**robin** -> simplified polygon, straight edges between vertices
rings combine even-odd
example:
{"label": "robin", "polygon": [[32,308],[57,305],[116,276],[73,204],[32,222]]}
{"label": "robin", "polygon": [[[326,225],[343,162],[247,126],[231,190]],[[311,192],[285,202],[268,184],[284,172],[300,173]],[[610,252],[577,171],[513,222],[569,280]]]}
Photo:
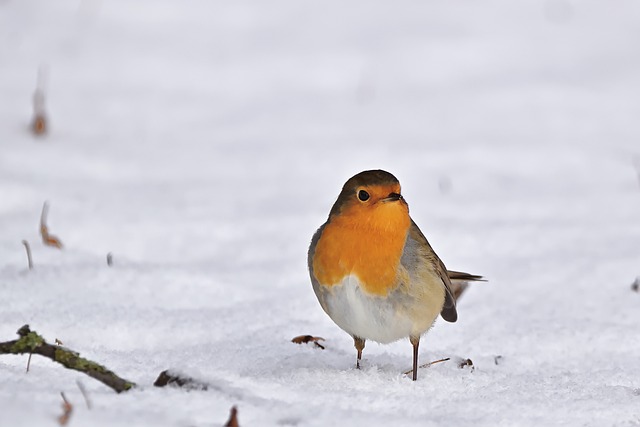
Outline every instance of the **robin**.
{"label": "robin", "polygon": [[430,329],[439,313],[446,321],[455,322],[457,318],[455,289],[459,282],[483,280],[481,276],[447,270],[409,214],[408,205],[401,193],[400,183],[391,173],[381,170],[368,170],[355,175],[346,182],[330,212],[328,219],[313,236],[308,254],[308,264],[314,291],[323,309],[338,326],[352,336],[357,353],[356,367],[360,369],[360,363],[366,339],[385,344],[408,337],[413,347],[413,380],[417,380],[418,350],[421,335]]}

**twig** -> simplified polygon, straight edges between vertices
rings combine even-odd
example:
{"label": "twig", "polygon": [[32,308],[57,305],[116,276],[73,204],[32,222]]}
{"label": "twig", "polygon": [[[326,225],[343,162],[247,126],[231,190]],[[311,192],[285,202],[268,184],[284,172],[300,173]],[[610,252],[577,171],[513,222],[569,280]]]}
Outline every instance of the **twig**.
{"label": "twig", "polygon": [[[426,368],[438,363],[439,363],[451,360],[449,359],[451,358],[445,358],[437,360],[418,366],[419,369],[423,368]],[[413,369],[404,372],[405,375],[408,375],[413,372]]]}
{"label": "twig", "polygon": [[50,344],[46,342],[42,336],[31,330],[28,325],[25,325],[16,332],[21,337],[16,340],[0,343],[0,354],[22,354],[31,353],[41,355],[61,364],[69,369],[80,371],[93,378],[103,383],[114,390],[118,393],[128,390],[135,387],[135,383],[121,378],[105,367],[92,361],[80,357],[78,353],[64,347]]}
{"label": "twig", "polygon": [[80,380],[76,380],[76,383],[82,394],[88,409],[91,410],[92,406],[91,401],[88,395],[88,393],[84,385]]}
{"label": "twig", "polygon": [[61,426],[65,426],[68,423],[72,413],[73,409],[73,407],[66,398],[63,392],[60,392],[61,396],[63,400],[62,409],[63,407],[63,414],[62,414],[58,417],[58,421]]}
{"label": "twig", "polygon": [[30,368],[30,365],[32,354],[33,353],[29,353],[29,355],[26,369],[26,373],[28,373]]}
{"label": "twig", "polygon": [[48,213],[48,201],[44,201],[43,207],[41,215],[40,226],[40,230],[43,242],[45,245],[55,247],[59,249],[63,247],[62,243],[59,238],[50,234],[47,227],[46,222],[47,217]]}
{"label": "twig", "polygon": [[48,230],[46,224],[46,220],[48,213],[48,201],[45,201],[41,212],[40,224],[41,230],[41,234],[48,234]]}
{"label": "twig", "polygon": [[24,240],[22,240],[22,243],[25,247],[27,255],[28,261],[28,267],[30,270],[33,269],[33,265],[32,258],[31,249],[29,244],[28,241]]}
{"label": "twig", "polygon": [[110,268],[113,264],[113,256],[111,252],[109,252],[106,257],[107,263],[107,264]]}

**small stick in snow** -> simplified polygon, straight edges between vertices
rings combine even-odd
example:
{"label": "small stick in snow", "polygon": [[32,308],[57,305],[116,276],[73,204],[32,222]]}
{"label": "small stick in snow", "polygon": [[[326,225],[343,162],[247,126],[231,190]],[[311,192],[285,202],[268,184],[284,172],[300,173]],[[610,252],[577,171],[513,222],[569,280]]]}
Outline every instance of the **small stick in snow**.
{"label": "small stick in snow", "polygon": [[239,427],[239,424],[237,418],[237,409],[235,405],[231,408],[229,420],[227,422],[224,426],[225,427]]}
{"label": "small stick in snow", "polygon": [[47,227],[46,222],[48,211],[48,203],[49,202],[45,201],[43,207],[41,215],[40,226],[40,230],[43,242],[45,245],[55,247],[61,249],[63,246],[61,242],[57,237],[50,234]]}
{"label": "small stick in snow", "polygon": [[58,417],[58,421],[61,426],[65,426],[68,423],[71,416],[73,410],[73,406],[69,403],[65,396],[63,392],[60,392],[61,396],[63,400],[62,409],[63,407],[63,414]]}
{"label": "small stick in snow", "polygon": [[80,380],[76,380],[76,383],[82,394],[88,409],[91,410],[92,406],[91,401],[88,395],[88,393],[84,385]]}
{"label": "small stick in snow", "polygon": [[640,277],[639,277],[632,283],[631,287],[632,291],[636,292],[640,292]]}
{"label": "small stick in snow", "polygon": [[301,336],[294,337],[291,341],[294,343],[299,344],[312,342],[316,345],[315,346],[323,350],[326,348],[317,341],[325,341],[325,339],[321,337],[317,337],[310,335],[299,335]]}
{"label": "small stick in snow", "polygon": [[107,264],[110,268],[113,264],[113,256],[111,252],[109,252],[106,257],[107,261]]}
{"label": "small stick in snow", "polygon": [[30,270],[33,269],[32,255],[31,252],[30,246],[27,240],[22,240],[22,244],[26,247],[25,248],[27,254],[28,262],[28,267]]}
{"label": "small stick in snow", "polygon": [[[435,364],[445,362],[450,360],[450,358],[444,358],[442,359],[436,360],[419,366],[418,368],[420,369],[423,368],[427,368]],[[406,375],[408,375],[412,373],[413,371],[413,369],[412,369],[405,372],[403,373]]]}
{"label": "small stick in snow", "polygon": [[42,66],[38,70],[37,86],[33,96],[33,108],[34,112],[31,124],[31,130],[34,135],[39,136],[44,136],[47,132],[47,115],[45,111],[45,92],[44,85],[45,71]]}
{"label": "small stick in snow", "polygon": [[494,357],[494,361],[495,365],[499,365],[499,361],[503,359],[503,356],[499,355],[498,355]]}
{"label": "small stick in snow", "polygon": [[32,355],[32,353],[30,353],[28,359],[26,370],[26,373],[28,373],[30,368],[30,364]]}

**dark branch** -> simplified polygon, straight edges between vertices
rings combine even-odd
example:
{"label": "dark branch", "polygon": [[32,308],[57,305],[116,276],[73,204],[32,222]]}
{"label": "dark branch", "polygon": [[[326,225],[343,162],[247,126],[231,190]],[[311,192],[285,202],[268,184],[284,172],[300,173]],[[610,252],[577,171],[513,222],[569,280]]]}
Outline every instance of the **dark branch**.
{"label": "dark branch", "polygon": [[99,364],[83,358],[77,353],[64,347],[50,344],[45,341],[43,337],[31,330],[28,325],[25,325],[16,332],[21,337],[17,340],[0,343],[0,354],[37,354],[51,359],[69,369],[80,371],[110,387],[118,393],[128,390],[135,386],[134,383],[121,378],[111,371]]}

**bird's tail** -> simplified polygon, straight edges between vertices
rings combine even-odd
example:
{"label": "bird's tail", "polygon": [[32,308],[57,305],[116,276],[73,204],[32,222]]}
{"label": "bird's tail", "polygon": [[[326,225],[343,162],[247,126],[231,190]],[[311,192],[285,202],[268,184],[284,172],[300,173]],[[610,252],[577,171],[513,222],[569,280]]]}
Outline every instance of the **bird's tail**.
{"label": "bird's tail", "polygon": [[467,288],[469,284],[469,282],[486,281],[483,276],[475,275],[463,272],[453,271],[447,271],[452,287],[452,292],[456,300],[456,302]]}

